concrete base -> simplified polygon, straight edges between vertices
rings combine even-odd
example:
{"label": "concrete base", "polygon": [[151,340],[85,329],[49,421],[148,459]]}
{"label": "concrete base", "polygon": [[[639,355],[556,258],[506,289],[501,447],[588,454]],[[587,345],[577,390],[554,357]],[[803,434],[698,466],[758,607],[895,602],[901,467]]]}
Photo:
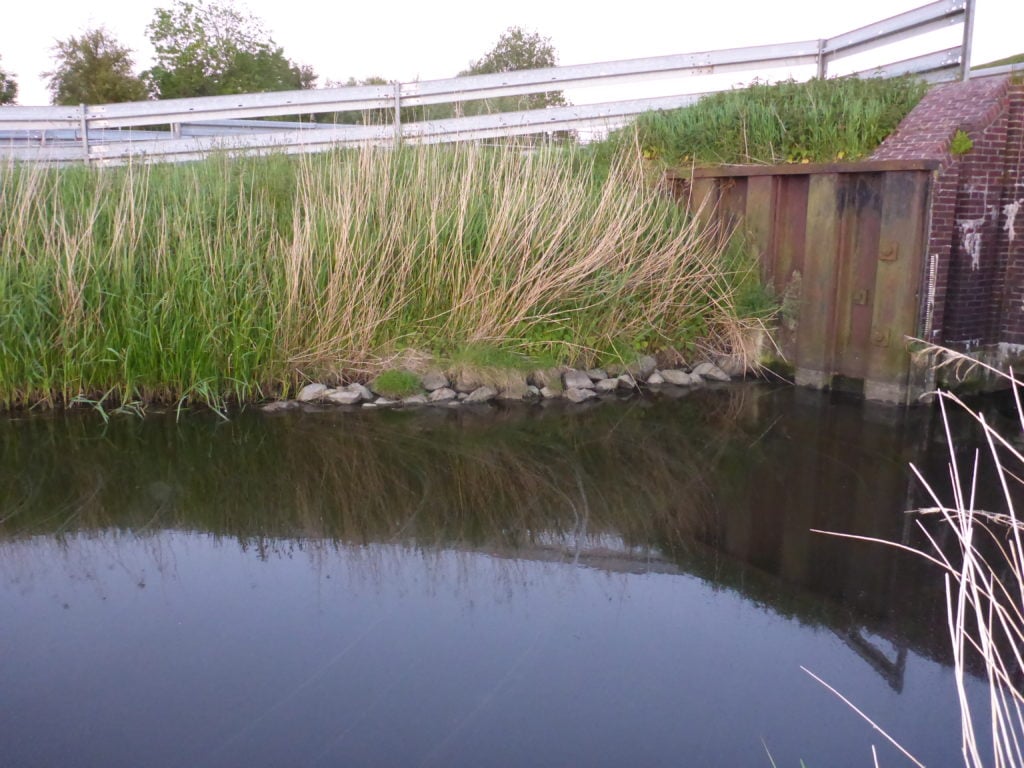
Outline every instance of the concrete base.
{"label": "concrete base", "polygon": [[804,368],[797,368],[795,372],[794,379],[797,386],[807,387],[815,389],[825,389],[830,386],[831,376],[822,371],[811,370]]}

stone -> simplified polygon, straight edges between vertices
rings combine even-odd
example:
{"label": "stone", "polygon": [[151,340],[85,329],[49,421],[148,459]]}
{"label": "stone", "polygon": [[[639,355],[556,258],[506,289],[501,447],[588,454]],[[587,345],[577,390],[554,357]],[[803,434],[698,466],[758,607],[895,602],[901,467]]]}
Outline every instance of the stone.
{"label": "stone", "polygon": [[451,387],[460,393],[468,394],[485,385],[485,383],[479,372],[473,369],[467,368],[459,371],[451,385]]}
{"label": "stone", "polygon": [[402,403],[403,406],[413,406],[424,405],[428,403],[427,397],[421,394],[416,394],[403,398]]}
{"label": "stone", "polygon": [[657,368],[657,361],[653,356],[647,355],[639,357],[632,362],[625,365],[618,363],[610,363],[604,367],[609,377],[619,377],[628,373],[636,379],[644,380],[654,372]]}
{"label": "stone", "polygon": [[581,389],[591,389],[594,385],[590,377],[586,372],[572,369],[567,371],[563,375],[563,382],[566,390],[574,388]]}
{"label": "stone", "polygon": [[704,379],[710,379],[716,381],[730,381],[731,377],[715,364],[710,362],[704,362],[697,365],[691,372],[697,375]]}
{"label": "stone", "polygon": [[311,383],[303,387],[296,396],[296,400],[300,402],[314,402],[322,398],[329,388],[325,385],[321,383]]}
{"label": "stone", "polygon": [[387,407],[396,405],[397,401],[388,398],[382,397],[378,397],[374,402],[373,400],[373,405],[379,407]]}
{"label": "stone", "polygon": [[528,384],[535,386],[539,389],[546,387],[560,386],[561,378],[561,372],[559,368],[553,367],[554,368],[539,369],[532,371],[527,378]]}
{"label": "stone", "polygon": [[677,386],[691,386],[694,382],[691,374],[680,370],[665,370],[660,373],[665,381],[670,384]]}
{"label": "stone", "polygon": [[604,369],[598,368],[594,368],[586,371],[589,378],[595,383],[610,377]]}
{"label": "stone", "polygon": [[268,413],[278,412],[292,409],[298,406],[298,402],[291,400],[284,400],[280,401],[274,401],[261,406],[261,411]]}
{"label": "stone", "polygon": [[589,388],[570,387],[565,390],[565,398],[574,403],[580,403],[597,396],[593,389]]}
{"label": "stone", "polygon": [[657,361],[653,356],[647,355],[643,355],[638,358],[635,365],[637,369],[629,371],[636,377],[644,380],[657,370]]}
{"label": "stone", "polygon": [[527,388],[526,394],[524,395],[524,399],[538,399],[542,397],[541,390],[537,387],[533,385],[528,385]]}
{"label": "stone", "polygon": [[628,372],[617,377],[618,386],[619,388],[632,390],[637,389],[637,383],[634,377]]}
{"label": "stone", "polygon": [[665,379],[659,371],[655,370],[653,373],[648,376],[646,380],[646,384],[653,386],[657,386],[665,383]]}
{"label": "stone", "polygon": [[556,399],[561,397],[561,391],[553,389],[550,387],[545,386],[540,389],[540,393],[542,397],[546,400]]}
{"label": "stone", "polygon": [[606,378],[597,382],[595,386],[597,391],[603,393],[613,392],[619,387],[619,380],[616,378]]}
{"label": "stone", "polygon": [[444,388],[449,388],[450,383],[447,377],[443,373],[437,372],[430,372],[421,377],[421,384],[424,390],[431,392]]}
{"label": "stone", "polygon": [[749,368],[742,355],[733,354],[731,355],[724,355],[717,358],[715,362],[720,369],[732,378],[738,378],[743,376],[748,372]]}
{"label": "stone", "polygon": [[448,387],[444,387],[433,390],[427,398],[429,403],[440,403],[452,401],[457,397],[457,393],[452,389]]}
{"label": "stone", "polygon": [[362,402],[363,398],[359,392],[353,391],[346,388],[332,390],[327,393],[325,399],[329,402],[341,405],[353,405]]}
{"label": "stone", "polygon": [[474,390],[465,400],[466,404],[481,403],[485,403],[497,397],[498,393],[494,388],[487,386],[481,386]]}
{"label": "stone", "polygon": [[341,388],[346,391],[358,393],[362,401],[366,402],[374,400],[375,395],[365,386],[358,383],[353,383]]}
{"label": "stone", "polygon": [[499,398],[506,400],[521,400],[528,396],[528,384],[523,376],[517,374],[513,374],[506,377],[497,388],[499,393]]}

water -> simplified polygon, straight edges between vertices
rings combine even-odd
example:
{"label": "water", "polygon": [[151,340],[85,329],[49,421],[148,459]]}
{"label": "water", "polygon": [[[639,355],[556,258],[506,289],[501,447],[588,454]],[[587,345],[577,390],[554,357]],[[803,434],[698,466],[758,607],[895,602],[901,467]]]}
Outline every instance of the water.
{"label": "water", "polygon": [[889,548],[811,534],[812,527],[922,544],[906,508],[926,501],[906,466],[912,460],[939,478],[945,461],[939,427],[926,409],[908,411],[847,402],[786,388],[736,386],[700,391],[684,398],[563,408],[240,414],[227,423],[208,415],[100,419],[89,413],[11,418],[0,424],[0,760],[4,766],[567,766],[769,766],[768,750],[778,766],[870,766],[873,743],[884,766],[908,764],[867,723],[801,670],[805,666],[834,685],[927,765],[959,764],[959,727],[940,576],[922,561]]}

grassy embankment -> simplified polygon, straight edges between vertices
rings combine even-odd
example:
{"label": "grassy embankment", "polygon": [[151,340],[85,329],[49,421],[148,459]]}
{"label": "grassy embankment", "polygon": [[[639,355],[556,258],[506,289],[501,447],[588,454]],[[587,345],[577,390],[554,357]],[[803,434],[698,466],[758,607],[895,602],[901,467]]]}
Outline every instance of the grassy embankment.
{"label": "grassy embankment", "polygon": [[613,136],[603,152],[615,152],[625,145],[638,144],[645,157],[668,166],[714,163],[770,163],[851,161],[866,158],[923,97],[928,85],[913,78],[871,79],[842,78],[804,82],[784,82],[772,85],[756,83],[748,87],[709,95],[693,107],[641,115],[632,127]]}
{"label": "grassy embankment", "polygon": [[1021,53],[996,60],[972,67],[974,69],[982,69],[993,68],[1007,65],[1011,65],[1024,63],[1024,53]]}
{"label": "grassy embankment", "polygon": [[747,321],[737,303],[737,289],[757,280],[727,252],[719,233],[698,224],[648,182],[638,161],[621,161],[601,183],[578,153],[559,150],[526,154],[510,147],[371,150],[298,158],[284,157],[117,169],[7,167],[0,174],[0,402],[7,406],[80,400],[197,402],[215,405],[273,395],[307,378],[333,378],[373,372],[408,347],[441,356],[482,344],[566,362],[703,341],[724,348]]}
{"label": "grassy embankment", "polygon": [[389,366],[405,350],[491,363],[528,355],[545,362],[589,364],[657,350],[726,349],[770,311],[750,260],[719,231],[693,220],[658,190],[641,155],[663,162],[852,158],[868,152],[918,99],[924,87],[907,81],[838,81],[753,87],[714,96],[687,110],[649,115],[597,147],[522,152],[515,148],[414,148],[342,152],[315,157],[232,160],[217,158],[194,164],[116,169],[4,167],[0,176],[0,404],[151,401],[223,403],[279,395],[305,380],[365,376]]}

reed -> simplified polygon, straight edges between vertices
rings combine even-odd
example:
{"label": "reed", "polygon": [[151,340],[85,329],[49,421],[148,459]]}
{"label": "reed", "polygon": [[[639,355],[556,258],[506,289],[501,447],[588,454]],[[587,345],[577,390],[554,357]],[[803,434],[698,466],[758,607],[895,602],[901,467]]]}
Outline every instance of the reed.
{"label": "reed", "polygon": [[[1024,473],[1024,454],[980,414],[972,410],[954,394],[942,392],[939,397],[950,449],[950,497],[945,500],[921,478],[935,506],[921,512],[941,517],[943,529],[953,535],[957,550],[952,558],[947,556],[936,537],[930,537],[931,551],[923,554],[945,570],[948,624],[954,657],[958,696],[960,703],[964,765],[970,766],[1024,766],[1024,685],[1021,674],[1024,669],[1024,525],[1014,507]],[[977,455],[972,465],[963,468],[958,461],[945,413],[948,406],[963,408],[973,416],[982,430],[1005,503],[1004,511],[978,510],[975,500],[980,459]],[[967,669],[980,659],[988,685],[988,697],[982,710],[968,697],[966,687]],[[1021,382],[1011,372],[1003,375],[1012,387],[1021,429],[1024,433],[1024,415],[1020,395]]]}
{"label": "reed", "polygon": [[36,402],[105,401],[199,401],[218,406],[277,393],[306,378],[369,376],[410,346],[435,355],[479,342],[569,362],[620,349],[705,343],[723,348],[753,318],[740,316],[735,287],[749,281],[749,268],[727,258],[724,234],[691,218],[647,181],[639,162],[624,157],[600,180],[588,160],[574,150],[461,147],[350,150],[321,156],[215,159],[193,164],[100,169],[9,166],[0,170],[0,401],[8,407]]}
{"label": "reed", "polygon": [[[1024,522],[1015,510],[1024,480],[1024,458],[1019,441],[1003,436],[1002,431],[952,392],[938,391],[937,398],[949,451],[949,488],[945,493],[931,485],[915,467],[911,467],[930,499],[933,506],[913,510],[918,516],[916,523],[929,544],[921,549],[889,541],[881,542],[914,553],[942,570],[945,585],[947,625],[953,658],[956,693],[961,710],[962,760],[968,768],[1024,766]],[[924,352],[933,356],[938,366],[983,368],[988,375],[1003,378],[1012,390],[1019,428],[1024,435],[1024,405],[1021,398],[1022,381],[1011,372],[1006,373],[955,351],[929,346]],[[978,451],[966,466],[958,453],[950,418],[950,408],[960,409],[974,419],[987,447],[987,456]],[[979,480],[986,462],[995,474],[1002,500],[1002,510],[981,509],[978,503]],[[986,684],[986,699],[981,703],[968,695],[968,680],[979,670]]]}

